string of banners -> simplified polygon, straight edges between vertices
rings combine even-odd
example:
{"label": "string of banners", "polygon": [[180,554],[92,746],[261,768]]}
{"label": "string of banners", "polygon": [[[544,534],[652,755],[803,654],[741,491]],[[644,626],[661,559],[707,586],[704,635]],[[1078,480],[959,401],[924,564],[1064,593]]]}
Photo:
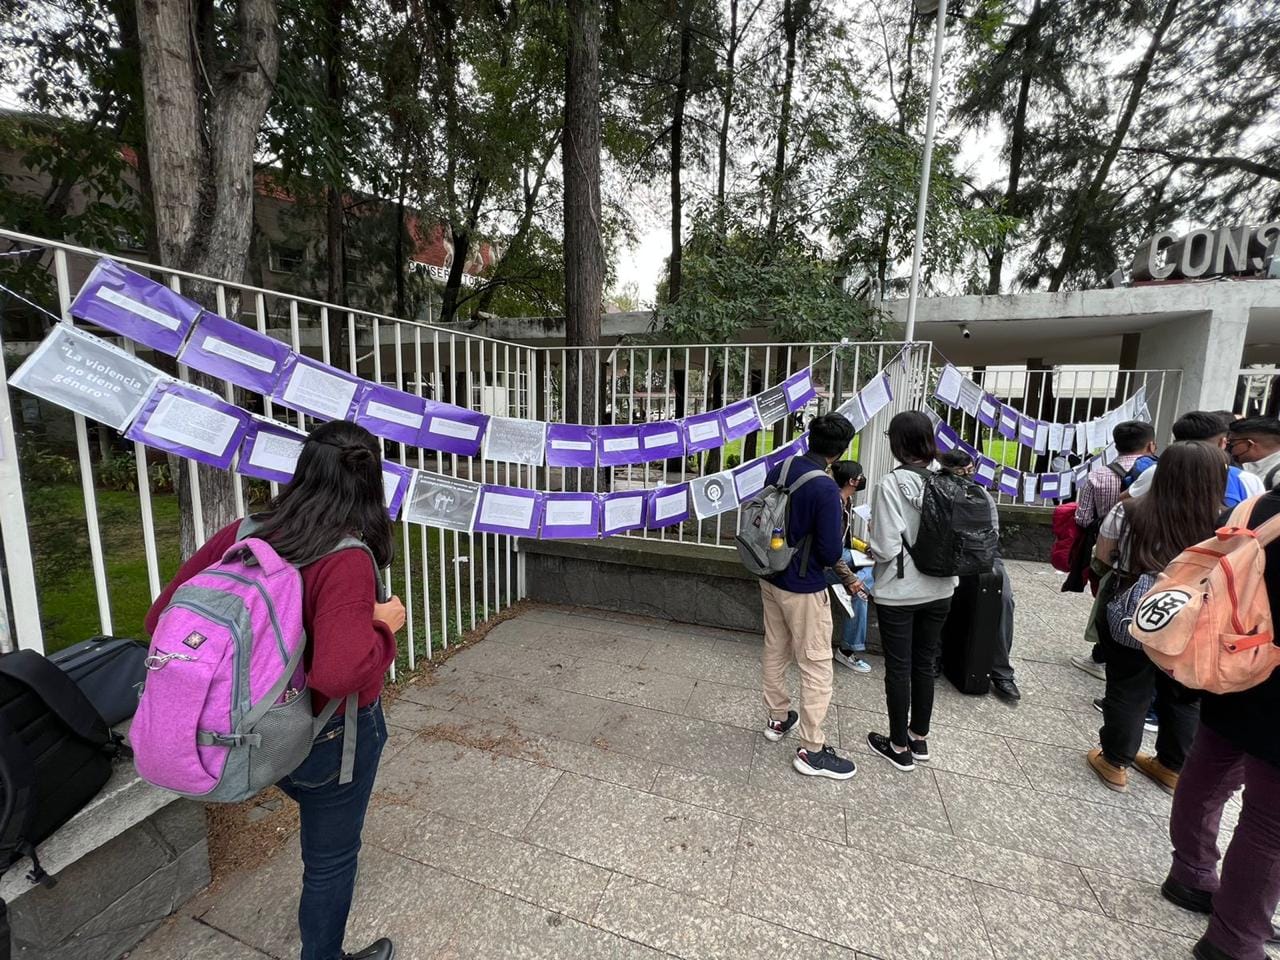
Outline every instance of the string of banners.
{"label": "string of banners", "polygon": [[[281,483],[290,481],[305,440],[303,431],[252,413],[207,390],[173,378],[124,349],[68,324],[58,323],[9,380],[13,386],[106,425],[147,446],[245,476]],[[99,283],[93,297],[135,317],[153,313],[138,343],[178,350],[179,361],[217,376],[217,371],[191,363],[195,349],[265,375],[253,385],[243,369],[232,382],[317,419],[353,419],[385,439],[467,455],[493,449],[494,428],[511,430],[509,445],[519,445],[519,427],[530,427],[523,442],[546,441],[547,454],[558,425],[485,415],[448,404],[446,412],[432,412],[423,398],[370,383],[297,354],[268,337],[239,357],[235,340],[246,328],[210,314],[158,284],[126,294]],[[551,539],[607,536],[640,528],[655,529],[726,513],[761,490],[769,470],[788,457],[807,453],[807,434],[740,466],[685,482],[655,488],[604,493],[544,492],[475,481],[383,462],[385,502],[392,518],[463,532],[490,532]],[[893,400],[889,374],[881,371],[838,409],[860,429]],[[118,314],[103,324],[103,311],[82,301],[99,273],[97,269],[77,298],[76,314],[137,340]],[[719,410],[727,424],[743,400]],[[586,428],[607,439],[612,427]],[[274,382],[266,368],[268,361],[280,368]],[[311,380],[299,370],[319,373],[324,379]],[[563,434],[572,442],[581,442],[581,435]],[[195,327],[178,335],[184,321]],[[160,336],[157,325],[176,336]]]}

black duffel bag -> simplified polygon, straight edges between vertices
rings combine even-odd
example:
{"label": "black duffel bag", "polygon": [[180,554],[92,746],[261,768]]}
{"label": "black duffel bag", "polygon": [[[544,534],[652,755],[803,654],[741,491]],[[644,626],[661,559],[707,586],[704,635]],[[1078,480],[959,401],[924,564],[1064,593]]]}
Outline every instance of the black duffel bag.
{"label": "black duffel bag", "polygon": [[51,655],[48,659],[72,678],[110,727],[133,716],[136,711],[146,672],[145,668],[148,646],[136,640],[98,636],[74,645]]}

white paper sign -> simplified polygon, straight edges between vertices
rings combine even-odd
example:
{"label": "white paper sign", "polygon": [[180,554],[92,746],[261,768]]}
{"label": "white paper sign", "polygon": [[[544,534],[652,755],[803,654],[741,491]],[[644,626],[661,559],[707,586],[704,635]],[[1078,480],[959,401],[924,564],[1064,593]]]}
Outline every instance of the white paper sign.
{"label": "white paper sign", "polygon": [[640,445],[638,437],[625,437],[621,438],[605,438],[603,441],[603,449],[607,452],[615,452],[631,450],[638,450]]}
{"label": "white paper sign", "polygon": [[869,523],[871,519],[871,508],[870,504],[862,504],[854,507],[853,512],[855,515],[865,522]]}
{"label": "white paper sign", "polygon": [[679,435],[677,431],[673,430],[651,435],[643,437],[643,445],[645,449],[667,446],[675,444],[679,442]]}
{"label": "white paper sign", "polygon": [[491,492],[485,494],[482,501],[478,522],[492,525],[526,529],[530,527],[536,502],[533,498]]}
{"label": "white paper sign", "polygon": [[291,474],[296,470],[297,461],[305,442],[303,438],[296,439],[271,433],[258,433],[254,440],[248,459],[249,463],[260,468]]}
{"label": "white paper sign", "polygon": [[395,495],[401,479],[400,475],[390,471],[384,470],[382,475],[384,491],[384,504],[389,508]]}
{"label": "white paper sign", "polygon": [[604,522],[603,526],[605,530],[612,530],[627,526],[633,526],[641,523],[643,514],[644,497],[621,497],[604,501]]}
{"label": "white paper sign", "polygon": [[446,436],[466,440],[475,440],[479,433],[480,425],[473,423],[459,421],[439,416],[433,416],[429,419],[428,432],[442,436]]}
{"label": "white paper sign", "polygon": [[344,419],[350,409],[358,384],[307,364],[297,363],[290,374],[288,383],[281,395],[286,403],[313,411],[331,419]]}
{"label": "white paper sign", "polygon": [[735,476],[736,492],[739,502],[743,502],[763,488],[768,471],[768,464],[762,460],[756,464],[740,471]]}
{"label": "white paper sign", "polygon": [[654,509],[655,519],[659,521],[678,515],[686,509],[688,495],[686,490],[680,490],[673,493],[664,494],[660,493],[656,494],[654,500]]}
{"label": "white paper sign", "polygon": [[415,471],[414,480],[403,510],[404,519],[416,523],[464,532],[471,531],[479,494],[480,485],[476,482],[422,471]]}
{"label": "white paper sign", "polygon": [[263,372],[270,373],[275,369],[276,363],[272,358],[263,356],[213,336],[209,336],[204,339],[201,346],[204,351],[229,359],[249,367]]}
{"label": "white paper sign", "polygon": [[370,417],[390,423],[394,423],[415,429],[421,428],[423,417],[420,413],[371,400],[366,407],[366,413]]}
{"label": "white paper sign", "polygon": [[847,617],[851,618],[854,616],[852,602],[852,596],[842,582],[830,585],[830,589],[834,597],[844,610]]}
{"label": "white paper sign", "polygon": [[544,462],[546,422],[494,416],[490,419],[484,440],[483,455],[484,459],[541,466]]}
{"label": "white paper sign", "polygon": [[1065,425],[1058,423],[1051,423],[1048,428],[1047,445],[1048,451],[1057,452],[1064,448]]}
{"label": "white paper sign", "polygon": [[1050,429],[1050,424],[1041,421],[1036,424],[1034,439],[1034,450],[1038,453],[1046,453]]}
{"label": "white paper sign", "polygon": [[690,424],[688,429],[690,441],[701,442],[716,437],[720,436],[719,422],[713,421],[702,422]]}
{"label": "white paper sign", "polygon": [[754,407],[747,407],[727,417],[725,421],[727,426],[734,427],[751,420],[757,416]]}
{"label": "white paper sign", "polygon": [[593,506],[590,501],[582,500],[570,500],[548,499],[545,504],[543,526],[581,526],[591,523]]}
{"label": "white paper sign", "polygon": [[983,391],[977,383],[968,378],[963,378],[960,385],[960,392],[959,405],[962,410],[971,416],[976,416],[979,404],[983,396]]}
{"label": "white paper sign", "polygon": [[549,444],[553,449],[562,450],[567,450],[588,451],[593,449],[593,445],[591,441],[587,441],[560,439],[552,439]]}
{"label": "white paper sign", "polygon": [[231,415],[205,406],[173,393],[167,393],[162,396],[145,424],[146,432],[171,442],[216,456],[223,456],[239,425],[239,421]]}
{"label": "white paper sign", "polygon": [[964,378],[960,371],[951,364],[946,364],[941,373],[935,395],[939,399],[953,407],[958,406],[960,397],[961,383]]}
{"label": "white paper sign", "polygon": [[180,325],[180,320],[133,299],[113,289],[100,286],[96,293],[97,298],[113,304],[134,314],[145,318],[169,330],[177,330]]}
{"label": "white paper sign", "polygon": [[1027,503],[1035,502],[1038,480],[1038,475],[1032,474],[1024,474],[1022,480],[1023,486],[1022,490],[1023,494],[1023,501]]}
{"label": "white paper sign", "polygon": [[859,393],[862,409],[868,422],[882,409],[891,402],[888,378],[887,374],[882,374],[866,384]]}

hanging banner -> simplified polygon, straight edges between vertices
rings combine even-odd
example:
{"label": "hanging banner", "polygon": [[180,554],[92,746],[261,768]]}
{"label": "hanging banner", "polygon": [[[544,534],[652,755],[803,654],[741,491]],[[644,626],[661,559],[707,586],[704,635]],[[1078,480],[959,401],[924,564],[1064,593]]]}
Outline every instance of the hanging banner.
{"label": "hanging banner", "polygon": [[793,412],[801,409],[818,394],[812,380],[811,369],[807,368],[796,373],[784,380],[782,386],[785,392],[788,410]]}
{"label": "hanging banner", "polygon": [[722,433],[722,422],[718,411],[686,417],[681,423],[685,438],[685,446],[688,453],[696,453],[720,447],[725,442]]}
{"label": "hanging banner", "polygon": [[974,477],[975,481],[988,490],[995,485],[997,472],[1000,466],[994,460],[985,456],[981,456],[977,459]]}
{"label": "hanging banner", "polygon": [[952,407],[959,407],[961,384],[965,378],[958,368],[948,362],[940,372],[938,384],[933,396]]}
{"label": "hanging banner", "polygon": [[1006,439],[1016,440],[1018,435],[1019,415],[1015,408],[1002,403],[999,412],[998,433]]}
{"label": "hanging banner", "polygon": [[984,393],[979,402],[976,416],[979,422],[987,428],[994,428],[998,425],[1000,404],[997,399],[989,394]]}
{"label": "hanging banner", "polygon": [[677,421],[659,421],[642,425],[640,431],[640,440],[645,462],[681,457],[685,454],[684,436]]}
{"label": "hanging banner", "polygon": [[269,420],[253,417],[241,445],[236,463],[236,472],[246,476],[283,484],[290,482],[296,470],[296,465],[306,439],[306,435]]}
{"label": "hanging banner", "polygon": [[961,380],[960,388],[959,408],[971,416],[976,416],[984,393],[981,387],[975,382],[967,377]]}
{"label": "hanging banner", "polygon": [[276,387],[291,351],[287,345],[264,334],[216,314],[205,312],[200,315],[191,336],[178,357],[179,361],[191,368],[251,391],[270,396]]}
{"label": "hanging banner", "polygon": [[384,501],[387,507],[390,518],[394,521],[399,517],[403,501],[413,478],[414,471],[410,468],[391,461],[383,460],[382,471],[384,494]]}
{"label": "hanging banner", "polygon": [[250,424],[250,415],[241,408],[225,401],[213,394],[172,380],[157,382],[125,436],[129,439],[221,469],[228,470]]}
{"label": "hanging banner", "polygon": [[610,425],[597,427],[598,461],[599,466],[616,466],[643,462],[645,458],[641,450],[640,425]]}
{"label": "hanging banner", "polygon": [[549,466],[558,467],[579,467],[594,468],[596,463],[596,427],[573,424],[549,424],[547,430],[546,461]]}
{"label": "hanging banner", "polygon": [[718,515],[734,508],[737,504],[732,474],[728,471],[718,473],[696,479],[690,482],[690,492],[694,512],[698,519],[704,519]]}
{"label": "hanging banner", "polygon": [[192,325],[203,310],[201,306],[159,283],[107,259],[100,259],[71,304],[70,311],[73,315],[169,355],[176,354]]}
{"label": "hanging banner", "polygon": [[547,427],[546,422],[494,416],[490,417],[483,439],[483,458],[489,460],[540,466],[544,464]]}
{"label": "hanging banner", "polygon": [[1018,421],[1018,434],[1017,439],[1020,444],[1029,448],[1034,446],[1035,435],[1037,422],[1030,417],[1020,413]]}
{"label": "hanging banner", "polygon": [[600,501],[594,493],[552,492],[544,494],[544,506],[540,537],[544,539],[593,539],[599,537],[600,525]]}
{"label": "hanging banner", "polygon": [[404,519],[410,522],[462,532],[471,532],[479,499],[481,485],[474,481],[419,470],[415,470],[407,501],[403,510]]}
{"label": "hanging banner", "polygon": [[367,383],[336,368],[292,352],[285,362],[279,382],[271,395],[272,399],[293,410],[323,420],[348,420],[357,404],[358,394]]}
{"label": "hanging banner", "polygon": [[644,524],[644,509],[648,491],[638,490],[605,494],[600,497],[602,508],[602,521],[601,532],[606,536],[641,528]]}
{"label": "hanging banner", "polygon": [[757,411],[763,426],[768,427],[785,418],[791,411],[783,385],[779,385],[756,395],[756,401]]}
{"label": "hanging banner", "polygon": [[68,324],[59,323],[10,378],[10,384],[29,393],[120,431],[127,428],[152,387],[162,375],[157,369],[103,340],[75,329]]}
{"label": "hanging banner", "polygon": [[424,398],[380,384],[371,384],[358,398],[354,421],[376,435],[401,444],[417,446],[424,422],[426,403]]}
{"label": "hanging banner", "polygon": [[761,422],[757,412],[754,399],[750,398],[724,407],[720,412],[722,424],[722,432],[726,442],[742,438],[753,432],[761,429]]}
{"label": "hanging banner", "polygon": [[778,448],[766,455],[766,462],[770,470],[782,463],[788,458],[794,456],[802,456],[807,453],[808,445],[808,437],[806,433],[790,443]]}
{"label": "hanging banner", "polygon": [[881,410],[892,402],[893,396],[889,375],[883,372],[866,383],[858,395],[859,403],[866,422],[870,422]]}
{"label": "hanging banner", "polygon": [[479,504],[473,527],[474,531],[530,537],[536,537],[542,518],[543,495],[539,492],[522,488],[485,484],[480,489]]}
{"label": "hanging banner", "polygon": [[955,430],[945,423],[938,425],[935,431],[935,438],[938,446],[942,451],[947,452],[954,450],[960,441],[959,437]]}
{"label": "hanging banner", "polygon": [[425,399],[425,418],[416,442],[418,446],[464,456],[473,456],[479,452],[483,433],[489,418],[485,414],[453,405]]}
{"label": "hanging banner", "polygon": [[689,496],[689,486],[686,482],[676,485],[654,489],[648,492],[645,515],[645,526],[650,529],[659,529],[682,523],[690,517]]}
{"label": "hanging banner", "polygon": [[1060,495],[1060,479],[1058,474],[1046,474],[1041,476],[1038,488],[1040,499],[1058,499]]}
{"label": "hanging banner", "polygon": [[764,488],[768,472],[770,468],[766,458],[759,458],[731,470],[734,481],[734,490],[736,498],[739,503],[746,503]]}

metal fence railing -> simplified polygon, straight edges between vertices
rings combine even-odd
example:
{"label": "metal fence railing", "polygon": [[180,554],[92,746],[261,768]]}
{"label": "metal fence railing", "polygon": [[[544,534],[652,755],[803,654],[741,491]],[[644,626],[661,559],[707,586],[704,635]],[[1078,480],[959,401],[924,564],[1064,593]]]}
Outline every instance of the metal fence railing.
{"label": "metal fence railing", "polygon": [[1280,389],[1276,389],[1280,381],[1280,368],[1263,366],[1240,369],[1233,407],[1233,411],[1242,416],[1280,416]]}

